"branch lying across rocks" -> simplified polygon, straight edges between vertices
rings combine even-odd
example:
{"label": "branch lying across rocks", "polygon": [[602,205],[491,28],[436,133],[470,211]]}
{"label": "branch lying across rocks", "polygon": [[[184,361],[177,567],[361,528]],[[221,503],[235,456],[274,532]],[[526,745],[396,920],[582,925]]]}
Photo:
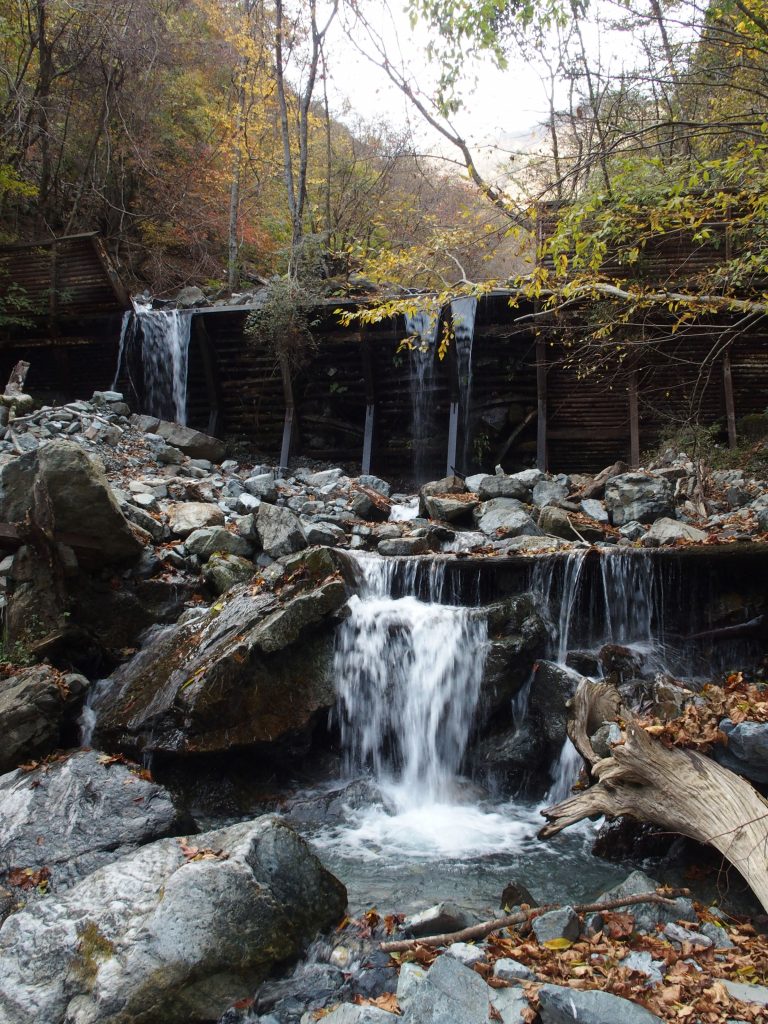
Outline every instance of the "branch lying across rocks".
{"label": "branch lying across rocks", "polygon": [[[562,904],[551,904],[516,912],[499,918],[488,920],[455,932],[409,939],[398,940],[380,943],[380,949],[384,952],[402,952],[419,946],[436,947],[483,938],[495,931],[526,923],[541,914],[560,909]],[[664,894],[655,891],[637,894],[606,902],[577,905],[573,908],[578,914],[595,913],[639,904],[650,903],[666,906],[675,907],[675,897],[689,896],[689,889],[665,889]]]}

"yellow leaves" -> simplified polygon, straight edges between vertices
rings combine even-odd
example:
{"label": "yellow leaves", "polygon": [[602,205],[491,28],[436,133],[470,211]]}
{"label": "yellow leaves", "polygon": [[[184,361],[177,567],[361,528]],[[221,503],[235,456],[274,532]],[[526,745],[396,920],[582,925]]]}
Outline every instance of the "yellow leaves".
{"label": "yellow leaves", "polygon": [[569,950],[574,944],[572,941],[564,937],[561,937],[545,941],[541,944],[548,949],[553,950]]}

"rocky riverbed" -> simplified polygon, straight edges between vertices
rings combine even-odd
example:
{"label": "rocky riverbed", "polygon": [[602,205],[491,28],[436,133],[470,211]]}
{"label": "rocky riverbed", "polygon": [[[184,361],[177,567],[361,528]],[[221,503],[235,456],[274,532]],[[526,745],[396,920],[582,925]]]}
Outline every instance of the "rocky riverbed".
{"label": "rocky riverbed", "polygon": [[[663,919],[615,909],[602,919],[565,910],[439,956],[425,946],[392,961],[377,946],[390,933],[414,934],[423,925],[399,919],[396,905],[348,922],[290,969],[317,933],[340,925],[348,895],[297,832],[332,826],[356,804],[388,800],[370,779],[306,793],[301,783],[339,772],[339,734],[349,727],[339,706],[339,635],[376,627],[352,606],[374,573],[390,590],[466,607],[455,621],[482,645],[472,723],[457,763],[487,792],[543,794],[563,749],[568,703],[582,675],[611,677],[628,703],[658,722],[710,728],[713,755],[760,787],[768,783],[768,723],[759,668],[765,637],[766,593],[758,578],[697,593],[699,619],[665,646],[665,665],[634,627],[644,614],[651,635],[657,577],[647,571],[648,558],[727,548],[757,565],[768,539],[768,484],[739,472],[707,473],[676,451],[641,472],[616,464],[594,478],[557,476],[534,470],[433,481],[415,494],[396,493],[376,476],[350,476],[340,467],[277,467],[229,460],[220,441],[179,425],[131,415],[120,394],[103,391],[92,399],[12,416],[0,439],[0,572],[5,632],[0,684],[0,921],[0,1018],[9,1022],[252,1021],[307,1024],[339,1003],[324,1019],[342,1024],[404,1019],[420,1022],[681,1019],[680,1006],[694,1006],[692,1021],[761,1020],[766,993],[750,983],[767,978],[767,949],[746,920],[688,902]],[[633,622],[613,624],[611,638],[577,625],[587,572],[597,571],[607,607],[619,592],[603,564],[588,568],[601,553],[614,559]],[[710,677],[671,672],[722,637],[742,660],[727,681],[712,656]],[[387,606],[393,643],[409,625],[403,609]],[[514,575],[489,587],[485,565]],[[678,578],[673,601],[682,606],[689,579]]]}

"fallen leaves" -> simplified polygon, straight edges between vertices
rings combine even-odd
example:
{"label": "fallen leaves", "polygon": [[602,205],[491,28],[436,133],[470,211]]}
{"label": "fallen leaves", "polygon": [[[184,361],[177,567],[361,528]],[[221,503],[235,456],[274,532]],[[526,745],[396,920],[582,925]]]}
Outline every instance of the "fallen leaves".
{"label": "fallen leaves", "polygon": [[23,891],[30,891],[35,889],[41,894],[48,892],[51,873],[49,868],[43,867],[38,869],[28,868],[12,868],[7,875],[8,884]]}
{"label": "fallen leaves", "polygon": [[188,844],[187,840],[180,838],[177,841],[179,845],[181,852],[187,863],[217,860],[221,861],[229,858],[229,855],[221,850],[214,850],[211,848],[202,848],[194,846]]}

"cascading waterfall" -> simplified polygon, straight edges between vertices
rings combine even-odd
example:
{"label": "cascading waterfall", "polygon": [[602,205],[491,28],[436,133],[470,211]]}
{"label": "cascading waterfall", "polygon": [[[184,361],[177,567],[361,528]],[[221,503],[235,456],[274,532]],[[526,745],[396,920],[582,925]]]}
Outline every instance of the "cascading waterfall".
{"label": "cascading waterfall", "polygon": [[192,312],[183,310],[154,310],[150,306],[136,303],[133,311],[125,314],[122,321],[118,359],[113,388],[117,386],[119,376],[128,371],[129,351],[133,345],[140,345],[140,356],[143,379],[143,402],[142,411],[150,415],[186,424],[188,354],[191,330]]}
{"label": "cascading waterfall", "polygon": [[423,310],[405,317],[405,325],[407,336],[413,341],[410,350],[411,372],[412,436],[414,459],[414,470],[416,481],[421,482],[427,473],[427,447],[433,432],[431,399],[436,345],[439,323],[438,319]]}

